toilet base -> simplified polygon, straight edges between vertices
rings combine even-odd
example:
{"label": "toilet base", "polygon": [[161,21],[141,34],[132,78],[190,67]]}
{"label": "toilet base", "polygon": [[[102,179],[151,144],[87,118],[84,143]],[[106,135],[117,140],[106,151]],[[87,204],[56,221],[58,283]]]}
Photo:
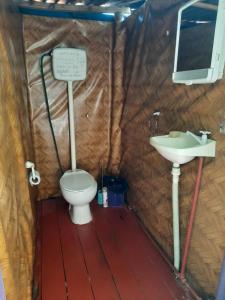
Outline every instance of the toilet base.
{"label": "toilet base", "polygon": [[79,206],[75,206],[71,205],[70,208],[70,214],[71,220],[74,224],[78,224],[81,225],[86,224],[92,221],[92,216],[89,203],[88,205]]}

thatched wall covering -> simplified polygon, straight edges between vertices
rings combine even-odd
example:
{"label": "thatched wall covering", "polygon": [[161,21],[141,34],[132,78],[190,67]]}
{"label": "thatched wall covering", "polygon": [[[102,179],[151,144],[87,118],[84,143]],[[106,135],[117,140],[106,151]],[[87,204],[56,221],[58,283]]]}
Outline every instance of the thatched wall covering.
{"label": "thatched wall covering", "polygon": [[0,62],[1,66],[0,79],[0,188],[0,267],[3,277],[7,300],[27,300],[31,299],[32,274],[34,250],[33,246],[34,230],[34,221],[31,200],[35,198],[35,190],[28,188],[27,173],[24,165],[26,160],[33,160],[33,151],[31,141],[31,133],[29,127],[29,121],[27,101],[26,79],[23,54],[22,33],[22,18],[16,11],[11,1],[4,0],[0,0]]}
{"label": "thatched wall covering", "polygon": [[[60,175],[48,123],[39,72],[38,61],[41,54],[60,44],[73,47],[85,47],[88,52],[88,76],[86,81],[74,85],[74,92],[77,128],[77,150],[78,166],[97,176],[101,165],[116,174],[121,166],[121,173],[127,178],[130,188],[128,198],[149,230],[168,255],[172,258],[171,174],[171,164],[160,156],[149,144],[149,137],[158,134],[165,134],[172,130],[190,130],[197,133],[201,128],[212,131],[212,138],[217,141],[216,159],[205,159],[202,184],[188,264],[188,271],[192,283],[205,293],[214,294],[225,247],[225,203],[222,198],[225,191],[225,162],[223,157],[225,145],[225,136],[219,133],[220,122],[225,118],[224,99],[225,84],[224,80],[208,85],[188,86],[173,84],[171,79],[173,66],[177,12],[182,0],[154,0],[149,3],[134,16],[127,19],[126,24],[118,24],[114,27],[108,23],[43,18],[39,17],[24,17],[24,31],[29,90],[30,110],[34,140],[36,160],[43,179],[39,191],[39,200],[59,193],[58,180]],[[49,62],[46,62],[45,69],[52,117],[61,158],[65,169],[69,168],[70,163],[69,150],[66,84],[53,79]],[[197,169],[197,159],[181,167],[180,190],[181,234],[182,242],[184,238]],[[157,129],[153,118],[149,129],[149,123],[152,113],[158,109],[161,113]],[[122,149],[121,146],[121,127],[122,129]]]}
{"label": "thatched wall covering", "polygon": [[[225,81],[221,80],[215,84],[190,86],[173,84],[171,79],[173,68],[177,12],[180,5],[184,1],[161,1],[153,0],[151,5],[147,4],[146,9],[139,13],[136,18],[131,18],[128,22],[128,39],[126,51],[126,85],[127,93],[122,122],[122,173],[128,180],[130,188],[128,198],[149,230],[168,255],[172,258],[172,252],[171,169],[172,165],[158,154],[149,144],[149,137],[158,134],[166,134],[171,130],[189,130],[196,133],[203,128],[212,131],[212,138],[217,141],[216,159],[205,159],[201,189],[187,269],[191,275],[191,281],[195,282],[205,293],[214,294],[216,289],[221,264],[225,247],[225,203],[224,199],[225,189],[225,162],[224,158],[225,136],[219,132],[220,123],[225,117]],[[191,200],[193,193],[198,161],[195,160],[181,167],[180,197],[181,231],[182,243],[185,233]],[[158,130],[156,128],[154,119],[151,123],[151,128],[149,128],[149,121],[153,112],[158,110],[161,112]]]}

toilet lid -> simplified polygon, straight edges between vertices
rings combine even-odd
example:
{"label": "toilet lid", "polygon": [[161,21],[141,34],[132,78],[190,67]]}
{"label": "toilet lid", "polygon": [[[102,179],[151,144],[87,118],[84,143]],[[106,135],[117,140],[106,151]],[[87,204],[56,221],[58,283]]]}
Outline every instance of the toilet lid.
{"label": "toilet lid", "polygon": [[78,170],[74,171],[69,171],[65,173],[64,174],[61,178],[60,181],[60,185],[62,185],[64,189],[74,191],[82,191],[87,189],[91,187],[95,184],[95,181],[93,177],[87,172],[83,170]]}

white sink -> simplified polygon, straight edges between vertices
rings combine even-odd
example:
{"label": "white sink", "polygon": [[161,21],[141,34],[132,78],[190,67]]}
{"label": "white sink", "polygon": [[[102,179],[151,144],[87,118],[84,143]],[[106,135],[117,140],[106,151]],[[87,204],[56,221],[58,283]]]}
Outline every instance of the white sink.
{"label": "white sink", "polygon": [[214,140],[208,139],[206,134],[206,139],[202,139],[196,135],[195,135],[190,132],[171,131],[168,135],[150,137],[150,144],[165,158],[173,163],[182,164],[186,163],[192,160],[196,157],[215,157],[215,153],[216,143]]}

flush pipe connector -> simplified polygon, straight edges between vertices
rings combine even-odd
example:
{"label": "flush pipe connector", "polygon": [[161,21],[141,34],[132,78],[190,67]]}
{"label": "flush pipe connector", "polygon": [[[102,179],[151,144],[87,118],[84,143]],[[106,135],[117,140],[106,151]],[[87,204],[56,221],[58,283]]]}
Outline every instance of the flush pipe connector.
{"label": "flush pipe connector", "polygon": [[27,169],[31,169],[31,173],[34,180],[36,176],[35,171],[35,164],[33,162],[27,161],[25,162],[25,166]]}
{"label": "flush pipe connector", "polygon": [[172,171],[171,173],[173,177],[172,184],[172,200],[173,220],[173,238],[174,258],[174,266],[179,272],[180,262],[180,239],[179,220],[179,177],[181,173],[180,170],[180,165],[176,163],[173,163]]}

